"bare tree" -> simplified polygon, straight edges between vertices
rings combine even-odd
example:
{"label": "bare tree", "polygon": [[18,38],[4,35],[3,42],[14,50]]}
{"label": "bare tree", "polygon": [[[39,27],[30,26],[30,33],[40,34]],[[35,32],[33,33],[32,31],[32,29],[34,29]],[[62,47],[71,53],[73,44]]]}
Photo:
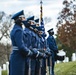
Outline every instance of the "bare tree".
{"label": "bare tree", "polygon": [[[6,55],[8,61],[9,60],[10,51],[12,50],[10,49],[11,48],[11,43],[10,43],[10,31],[11,31],[12,25],[14,23],[11,21],[11,15],[7,15],[6,13],[3,12],[0,12],[1,14],[0,14],[0,43],[3,43],[4,46],[3,49],[1,49],[2,53],[0,53],[0,54],[3,54],[4,56]],[[2,51],[2,50],[4,50]],[[3,52],[4,51],[4,53]]]}

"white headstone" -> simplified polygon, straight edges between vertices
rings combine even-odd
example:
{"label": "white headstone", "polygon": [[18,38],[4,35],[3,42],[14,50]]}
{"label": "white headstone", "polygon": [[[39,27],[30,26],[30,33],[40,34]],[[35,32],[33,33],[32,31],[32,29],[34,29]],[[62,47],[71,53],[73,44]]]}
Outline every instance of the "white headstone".
{"label": "white headstone", "polygon": [[76,59],[76,51],[75,53],[75,61]]}
{"label": "white headstone", "polygon": [[72,55],[72,61],[76,61],[76,57],[74,52]]}
{"label": "white headstone", "polygon": [[57,63],[60,63],[59,59],[58,61],[57,59]]}
{"label": "white headstone", "polygon": [[3,64],[3,70],[6,70],[6,64]]}
{"label": "white headstone", "polygon": [[69,57],[64,57],[66,58],[62,61],[65,62],[69,62]]}
{"label": "white headstone", "polygon": [[0,75],[2,75],[2,68],[0,66]]}
{"label": "white headstone", "polygon": [[6,65],[7,75],[9,75],[9,62],[6,62]]}
{"label": "white headstone", "polygon": [[66,62],[69,62],[69,58],[67,57],[65,58]]}

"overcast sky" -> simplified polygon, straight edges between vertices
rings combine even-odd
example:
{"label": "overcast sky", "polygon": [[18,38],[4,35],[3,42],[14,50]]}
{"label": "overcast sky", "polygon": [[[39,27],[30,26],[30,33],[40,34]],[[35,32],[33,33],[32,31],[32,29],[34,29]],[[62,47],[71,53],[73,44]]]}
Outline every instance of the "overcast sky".
{"label": "overcast sky", "polygon": [[[4,11],[5,13],[10,14],[15,13],[21,10],[25,10],[24,11],[26,17],[27,12],[32,12],[35,16],[39,16],[40,18],[39,14],[40,16],[40,0],[0,0],[0,11]],[[62,4],[63,0],[42,0],[43,2],[43,17],[50,17],[51,18],[51,22],[47,25],[46,29],[48,30],[48,28],[54,28],[55,31],[56,26],[57,16],[59,12],[59,10],[60,12],[63,6]]]}

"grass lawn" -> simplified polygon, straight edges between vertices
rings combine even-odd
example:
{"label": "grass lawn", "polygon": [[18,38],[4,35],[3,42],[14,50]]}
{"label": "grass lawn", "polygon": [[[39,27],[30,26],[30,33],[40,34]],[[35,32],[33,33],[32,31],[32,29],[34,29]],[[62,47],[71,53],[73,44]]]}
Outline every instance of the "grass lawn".
{"label": "grass lawn", "polygon": [[7,71],[2,71],[2,75],[7,75]]}
{"label": "grass lawn", "polygon": [[65,63],[56,64],[55,69],[55,74],[58,75],[76,75],[76,60],[75,62],[71,62]]}

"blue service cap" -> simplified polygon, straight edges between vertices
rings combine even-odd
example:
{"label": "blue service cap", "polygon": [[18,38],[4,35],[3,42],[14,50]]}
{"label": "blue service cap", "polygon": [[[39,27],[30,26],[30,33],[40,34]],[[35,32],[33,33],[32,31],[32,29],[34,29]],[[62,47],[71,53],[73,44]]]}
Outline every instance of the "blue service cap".
{"label": "blue service cap", "polygon": [[39,23],[39,19],[36,19],[35,22],[38,23]]}
{"label": "blue service cap", "polygon": [[30,16],[32,17],[27,18],[27,21],[34,20],[34,16]]}
{"label": "blue service cap", "polygon": [[53,28],[50,29],[46,32],[50,33],[48,32],[53,32]]}
{"label": "blue service cap", "polygon": [[22,15],[23,16],[24,15],[24,11],[22,10],[12,16],[12,20],[13,18],[14,20],[21,16]]}

